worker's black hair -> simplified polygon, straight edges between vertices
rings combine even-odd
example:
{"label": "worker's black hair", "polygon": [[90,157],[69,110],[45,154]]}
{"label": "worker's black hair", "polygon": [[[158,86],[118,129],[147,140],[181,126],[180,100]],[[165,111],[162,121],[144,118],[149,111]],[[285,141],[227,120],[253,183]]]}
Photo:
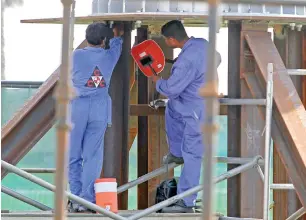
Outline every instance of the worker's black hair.
{"label": "worker's black hair", "polygon": [[89,44],[97,46],[97,45],[101,45],[104,39],[110,35],[111,29],[106,26],[105,24],[96,22],[89,25],[86,30],[86,39]]}
{"label": "worker's black hair", "polygon": [[180,20],[173,20],[169,22],[162,26],[161,30],[161,34],[166,37],[171,37],[175,39],[180,42],[188,38],[188,36],[184,27]]}

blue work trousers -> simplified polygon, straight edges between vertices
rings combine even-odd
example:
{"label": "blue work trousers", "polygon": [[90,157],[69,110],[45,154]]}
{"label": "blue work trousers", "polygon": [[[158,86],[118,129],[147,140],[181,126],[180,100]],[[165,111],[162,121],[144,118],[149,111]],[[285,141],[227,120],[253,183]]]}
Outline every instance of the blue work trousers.
{"label": "blue work trousers", "polygon": [[69,160],[69,178],[70,192],[90,202],[95,203],[95,199],[94,184],[95,180],[99,178],[102,168],[103,163],[104,141],[104,137],[107,126],[108,105],[107,97],[101,97],[88,96],[84,97],[79,97],[71,101],[71,119],[73,128],[72,129],[70,137]]}
{"label": "blue work trousers", "polygon": [[[179,194],[194,187],[199,185],[200,176],[202,160],[204,149],[202,138],[201,129],[201,119],[203,114],[201,110],[197,109],[190,114],[190,116],[186,116],[182,117],[182,115],[174,111],[167,107],[165,116],[166,124],[167,139],[170,151],[174,156],[179,157],[183,157],[184,163],[181,174],[178,184],[178,188],[177,193]],[[194,194],[190,196],[183,199],[187,206],[194,206],[194,201],[196,200],[197,194]]]}

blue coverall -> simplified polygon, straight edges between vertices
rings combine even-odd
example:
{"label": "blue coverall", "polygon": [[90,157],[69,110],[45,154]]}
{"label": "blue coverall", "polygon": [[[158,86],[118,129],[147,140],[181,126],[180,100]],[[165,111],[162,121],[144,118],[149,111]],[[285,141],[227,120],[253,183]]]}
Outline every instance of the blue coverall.
{"label": "blue coverall", "polygon": [[123,40],[119,37],[115,37],[110,40],[110,49],[106,50],[102,48],[88,47],[76,50],[73,55],[73,59],[72,80],[74,88],[77,94],[76,98],[71,101],[71,116],[72,128],[70,136],[69,163],[69,183],[71,192],[76,195],[90,202],[95,203],[95,199],[94,184],[95,180],[99,178],[102,169],[104,145],[104,135],[108,124],[111,124],[111,100],[108,91],[113,70],[121,54]]}
{"label": "blue coverall", "polygon": [[[185,44],[171,70],[171,75],[168,80],[161,79],[157,81],[156,86],[157,91],[169,99],[167,105],[165,114],[167,138],[171,154],[177,157],[183,157],[184,164],[178,185],[178,194],[198,185],[199,185],[202,157],[204,152],[204,148],[202,140],[201,124],[204,117],[204,99],[199,96],[199,89],[203,84],[205,80],[205,74],[207,70],[207,56],[208,42],[204,39],[191,37]],[[183,199],[187,207],[194,206],[194,202],[196,198],[197,193]]]}

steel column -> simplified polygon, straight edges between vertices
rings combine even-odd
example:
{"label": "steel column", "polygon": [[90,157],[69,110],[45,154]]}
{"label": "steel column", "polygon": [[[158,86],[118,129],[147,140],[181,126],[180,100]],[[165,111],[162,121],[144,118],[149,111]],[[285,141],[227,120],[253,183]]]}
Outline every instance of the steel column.
{"label": "steel column", "polygon": [[[241,97],[240,90],[240,61],[241,21],[229,21],[228,26],[228,92],[228,98],[235,98],[239,99]],[[228,157],[241,157],[240,149],[241,117],[241,106],[228,106],[228,127],[227,131],[228,133],[227,138],[228,151],[227,153]],[[227,187],[227,215],[232,216],[240,217],[240,175],[238,175],[228,180]],[[228,165],[228,171],[238,166],[236,165]]]}
{"label": "steel column", "polygon": [[[148,173],[148,145],[149,147],[148,138],[148,116],[138,116],[138,125],[137,148],[137,158],[138,158],[137,162],[138,172],[137,176],[140,177]],[[148,80],[146,76],[141,72],[138,67],[138,104],[148,104],[149,100],[148,99]],[[139,210],[144,209],[148,207],[148,181],[138,185],[138,192],[137,196],[138,198],[137,202],[138,206],[137,206]],[[142,42],[148,39],[148,32],[147,27],[142,27],[137,29],[137,34],[136,38],[137,40],[137,44]]]}
{"label": "steel column", "polygon": [[[286,65],[286,68],[291,69],[295,68],[298,69],[302,68],[302,34],[304,34],[300,31],[293,30],[288,30],[285,44],[287,51],[286,55],[287,57],[285,65]],[[291,215],[292,214],[298,209],[302,206],[297,195],[295,191],[289,191],[287,192],[288,198],[288,211],[287,216]],[[298,76],[297,75],[293,76],[290,76],[291,79],[293,83],[300,98],[302,99],[302,76]],[[305,217],[301,218],[302,219],[306,219],[306,215]],[[289,183],[291,183],[290,178],[288,182]]]}
{"label": "steel column", "polygon": [[[122,53],[113,73],[109,90],[109,93],[112,99],[112,126],[107,129],[105,136],[104,158],[102,176],[107,178],[108,177],[116,178],[119,185],[121,185],[128,182],[128,160],[129,156],[128,147],[128,127],[129,105],[129,79],[130,73],[129,60],[131,44],[131,22],[124,22],[124,31]],[[118,201],[118,209],[125,210],[128,206],[128,193],[126,192],[119,196]]]}

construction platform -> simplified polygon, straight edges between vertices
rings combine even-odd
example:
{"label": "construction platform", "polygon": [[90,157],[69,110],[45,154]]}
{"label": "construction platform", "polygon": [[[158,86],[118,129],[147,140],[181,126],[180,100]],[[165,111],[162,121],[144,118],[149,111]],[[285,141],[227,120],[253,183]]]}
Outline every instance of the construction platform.
{"label": "construction platform", "polygon": [[[15,212],[11,213],[2,213],[1,215],[1,219],[4,220],[18,220],[22,218],[24,220],[53,220],[54,218],[53,214],[49,212]],[[147,216],[140,219],[149,220],[173,220],[171,219],[180,220],[198,220],[202,219],[202,214],[200,213],[184,214],[171,214],[155,213],[148,216]],[[105,216],[100,214],[69,214],[66,219],[83,220],[110,220],[111,218]],[[118,213],[124,217],[128,217],[133,215],[140,211],[122,211]],[[217,214],[213,220],[219,220],[232,219],[230,218],[224,217],[218,214]]]}

